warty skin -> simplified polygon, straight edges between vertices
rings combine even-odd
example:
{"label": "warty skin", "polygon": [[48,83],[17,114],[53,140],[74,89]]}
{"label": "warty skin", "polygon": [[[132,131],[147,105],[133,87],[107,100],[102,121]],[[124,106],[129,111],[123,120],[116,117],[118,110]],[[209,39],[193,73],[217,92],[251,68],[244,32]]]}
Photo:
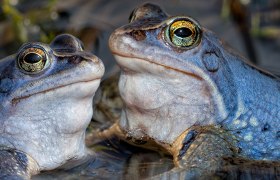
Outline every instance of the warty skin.
{"label": "warty skin", "polygon": [[[55,38],[49,45],[37,42],[24,44],[19,50],[17,54],[8,57],[0,61],[0,99],[1,103],[0,108],[0,145],[4,151],[6,149],[25,154],[26,158],[22,160],[30,168],[34,170],[31,174],[35,174],[43,170],[51,170],[66,164],[76,163],[80,160],[83,161],[94,154],[86,148],[85,141],[85,131],[92,117],[92,100],[96,90],[104,73],[104,66],[101,60],[97,57],[83,50],[80,40],[71,35],[63,34]],[[43,53],[47,62],[41,71],[29,72],[20,66],[22,59],[27,58],[27,62],[33,60],[26,57],[32,57],[35,59],[35,54],[39,51]],[[27,56],[30,51],[32,55]]]}
{"label": "warty skin", "polygon": [[[146,137],[151,139],[164,146],[170,146],[185,131],[194,126],[216,126],[227,131],[236,139],[240,157],[258,160],[280,160],[280,154],[280,84],[279,79],[246,63],[244,58],[236,53],[217,38],[215,34],[199,25],[195,20],[186,16],[169,16],[156,5],[146,4],[134,10],[130,23],[115,30],[110,37],[109,44],[111,50],[121,68],[121,74],[119,84],[120,93],[125,104],[119,124],[121,130],[136,138],[142,139]],[[166,36],[166,31],[173,23],[180,20],[192,21],[202,32],[198,43],[188,48],[174,46]]]}

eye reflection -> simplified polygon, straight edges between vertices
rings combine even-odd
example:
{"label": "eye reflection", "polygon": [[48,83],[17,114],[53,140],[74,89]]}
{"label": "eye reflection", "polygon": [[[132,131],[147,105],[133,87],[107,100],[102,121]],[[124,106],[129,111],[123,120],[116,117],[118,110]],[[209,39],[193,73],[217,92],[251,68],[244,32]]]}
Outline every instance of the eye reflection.
{"label": "eye reflection", "polygon": [[46,54],[44,50],[38,47],[30,47],[32,48],[28,48],[19,53],[18,58],[18,64],[19,68],[28,73],[36,73],[42,71],[46,66],[47,62],[47,58]]}
{"label": "eye reflection", "polygon": [[166,29],[165,36],[168,41],[173,45],[177,47],[190,48],[196,46],[199,42],[201,38],[201,30],[198,24],[190,19],[184,18],[180,18],[180,19],[173,21]]}

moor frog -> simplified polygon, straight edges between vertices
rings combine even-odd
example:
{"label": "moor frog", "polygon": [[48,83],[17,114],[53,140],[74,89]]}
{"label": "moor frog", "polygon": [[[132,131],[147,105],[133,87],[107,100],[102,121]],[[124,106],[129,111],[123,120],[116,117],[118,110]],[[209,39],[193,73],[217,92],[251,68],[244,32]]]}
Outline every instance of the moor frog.
{"label": "moor frog", "polygon": [[[204,159],[212,160],[219,156],[231,156],[253,160],[267,160],[276,161],[280,160],[280,83],[278,78],[255,67],[246,63],[244,58],[230,49],[210,31],[203,27],[195,20],[187,16],[168,16],[159,6],[147,3],[134,10],[130,17],[130,23],[115,30],[110,36],[109,45],[121,69],[119,84],[120,94],[124,104],[120,120],[108,131],[102,133],[109,135],[116,130],[122,137],[130,139],[151,140],[173,154],[175,163],[179,166],[187,166],[188,162],[180,160],[194,158],[193,154],[197,153],[205,157],[195,159],[196,163]],[[204,141],[196,139],[206,137]],[[207,138],[213,139],[208,142]],[[211,144],[210,146],[202,143]]]}
{"label": "moor frog", "polygon": [[85,160],[94,154],[86,148],[85,141],[85,132],[92,116],[92,101],[96,90],[104,73],[104,66],[100,59],[90,53],[84,51],[80,40],[71,35],[65,34],[56,37],[50,44],[50,45],[38,42],[26,43],[20,48],[17,54],[8,57],[0,61],[0,130],[0,177],[5,178],[30,178],[30,176],[44,170],[52,170],[65,164],[69,167],[71,163]]}

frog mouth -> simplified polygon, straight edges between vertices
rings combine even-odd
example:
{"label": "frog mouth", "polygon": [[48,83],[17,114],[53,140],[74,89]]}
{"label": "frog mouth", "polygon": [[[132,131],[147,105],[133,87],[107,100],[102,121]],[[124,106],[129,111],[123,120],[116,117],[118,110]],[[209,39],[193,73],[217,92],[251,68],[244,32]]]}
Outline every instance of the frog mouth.
{"label": "frog mouth", "polygon": [[160,55],[157,56],[157,60],[151,59],[154,57],[146,58],[140,55],[131,55],[123,53],[119,53],[113,52],[114,55],[118,64],[124,72],[127,75],[135,73],[145,73],[149,74],[153,76],[165,77],[170,79],[170,81],[177,77],[181,75],[185,75],[188,77],[184,80],[186,83],[186,87],[192,86],[190,79],[195,79],[206,84],[207,86],[207,90],[210,94],[211,97],[215,97],[215,102],[214,103],[217,110],[220,114],[219,115],[220,119],[225,119],[228,115],[223,98],[218,88],[209,75],[203,71],[203,70],[188,62],[183,62],[171,57]]}
{"label": "frog mouth", "polygon": [[72,87],[84,86],[88,86],[91,88],[84,88],[86,92],[80,92],[80,94],[88,95],[96,93],[95,92],[95,91],[99,85],[101,78],[96,78],[96,79],[80,81],[70,83],[57,86],[47,89],[41,91],[24,94],[23,95],[14,97],[11,102],[12,102],[13,105],[15,105],[22,100],[35,96],[39,95],[43,95],[52,92],[56,92],[62,89],[69,89]]}
{"label": "frog mouth", "polygon": [[136,72],[147,71],[147,69],[153,69],[151,70],[155,72],[154,73],[162,73],[162,71],[157,67],[161,67],[169,71],[175,71],[197,79],[199,80],[203,80],[203,78],[195,73],[191,69],[185,70],[174,67],[169,66],[164,64],[158,63],[145,58],[136,57],[132,57],[118,54],[114,53],[114,55],[119,66],[125,71],[134,71]]}

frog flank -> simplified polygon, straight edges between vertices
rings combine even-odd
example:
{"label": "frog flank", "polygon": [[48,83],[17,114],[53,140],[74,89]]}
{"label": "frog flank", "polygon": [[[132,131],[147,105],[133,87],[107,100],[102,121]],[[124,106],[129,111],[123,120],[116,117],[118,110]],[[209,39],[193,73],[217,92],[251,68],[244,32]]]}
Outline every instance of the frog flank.
{"label": "frog flank", "polygon": [[[0,137],[0,145],[3,151],[7,150],[12,153],[1,153],[7,157],[14,156],[13,160],[18,158],[17,154],[24,154],[19,159],[20,164],[25,163],[29,169],[37,169],[32,174],[38,173],[38,171],[55,169],[66,163],[69,164],[73,161],[85,159],[92,154],[85,146],[85,130],[89,123],[92,116],[92,100],[96,90],[104,73],[104,66],[100,59],[90,53],[83,51],[82,44],[78,39],[71,35],[64,34],[56,37],[49,45],[37,42],[26,43],[19,49],[17,54],[9,56],[4,59],[0,60]],[[6,162],[12,166],[10,161],[6,159]]]}
{"label": "frog flank", "polygon": [[119,83],[120,93],[125,105],[121,117],[119,125],[122,130],[137,138],[149,137],[163,146],[171,146],[180,135],[188,129],[194,126],[216,126],[223,129],[236,138],[239,151],[239,156],[257,160],[280,160],[280,112],[280,84],[279,79],[246,63],[244,58],[225,46],[222,41],[217,38],[215,34],[203,27],[195,20],[187,16],[168,16],[159,6],[151,4],[144,4],[132,12],[130,23],[115,30],[110,37],[109,44],[110,48],[122,70]]}

